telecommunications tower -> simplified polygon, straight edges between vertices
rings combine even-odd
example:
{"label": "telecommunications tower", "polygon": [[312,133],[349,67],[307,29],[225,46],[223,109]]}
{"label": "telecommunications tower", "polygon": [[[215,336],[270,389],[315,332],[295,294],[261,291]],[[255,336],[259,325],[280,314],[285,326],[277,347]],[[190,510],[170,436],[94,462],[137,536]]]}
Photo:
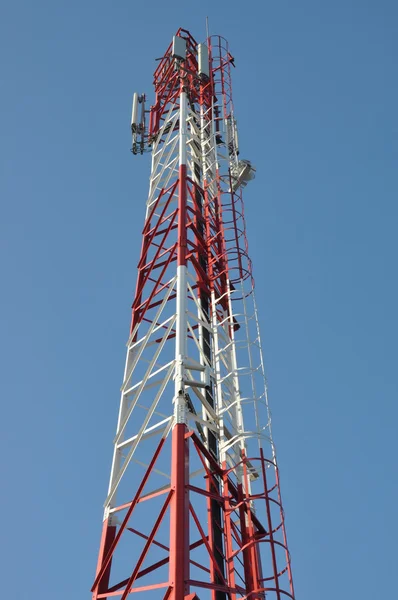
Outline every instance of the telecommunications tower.
{"label": "telecommunications tower", "polygon": [[295,599],[264,374],[251,262],[248,251],[241,189],[254,177],[255,170],[249,161],[241,159],[232,97],[231,70],[235,63],[224,37],[212,36],[199,45],[187,30],[179,29],[154,72],[155,100],[148,109],[146,95],[133,94],[132,127],[132,154],[151,152],[151,173],[130,329],[109,484],[96,575],[92,590],[92,600],[130,597],[151,600],[270,600]]}

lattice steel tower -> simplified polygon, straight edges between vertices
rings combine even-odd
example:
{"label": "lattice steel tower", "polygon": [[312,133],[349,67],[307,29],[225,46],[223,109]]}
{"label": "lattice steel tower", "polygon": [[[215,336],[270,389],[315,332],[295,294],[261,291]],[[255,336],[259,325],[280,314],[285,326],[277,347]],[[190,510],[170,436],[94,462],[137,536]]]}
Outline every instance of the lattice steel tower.
{"label": "lattice steel tower", "polygon": [[225,39],[214,35],[198,45],[189,32],[180,28],[154,72],[155,102],[147,111],[145,95],[134,94],[132,117],[133,154],[151,152],[152,166],[132,316],[108,494],[106,500],[96,577],[92,589],[93,599],[134,597],[165,600],[204,599],[221,600],[294,598],[294,593],[267,397],[251,263],[248,253],[242,195],[242,189],[256,172],[250,162],[239,158],[237,127],[232,101],[231,68],[235,64]]}

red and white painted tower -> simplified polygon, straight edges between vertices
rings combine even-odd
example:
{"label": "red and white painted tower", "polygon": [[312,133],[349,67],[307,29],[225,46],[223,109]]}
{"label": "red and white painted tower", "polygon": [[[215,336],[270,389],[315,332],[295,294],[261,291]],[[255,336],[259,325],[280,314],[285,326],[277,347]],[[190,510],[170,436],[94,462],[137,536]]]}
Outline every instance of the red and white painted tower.
{"label": "red and white painted tower", "polygon": [[117,597],[126,600],[131,593],[141,598],[180,600],[191,598],[219,600],[294,598],[293,586],[275,453],[273,445],[252,272],[246,237],[242,190],[256,172],[249,161],[239,158],[237,127],[232,100],[231,67],[234,63],[225,38],[210,36],[204,44],[197,44],[189,32],[180,28],[154,72],[155,102],[147,111],[145,95],[134,94],[132,118],[133,154],[151,151],[152,164],[132,318],[114,447],[114,451],[95,581],[92,588],[93,600]]}

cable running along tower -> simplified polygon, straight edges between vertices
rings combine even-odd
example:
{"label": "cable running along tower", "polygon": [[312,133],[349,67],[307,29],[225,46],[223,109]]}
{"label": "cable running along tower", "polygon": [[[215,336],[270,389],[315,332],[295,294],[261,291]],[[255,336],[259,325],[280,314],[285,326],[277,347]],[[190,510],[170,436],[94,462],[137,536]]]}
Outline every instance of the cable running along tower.
{"label": "cable running along tower", "polygon": [[248,253],[242,197],[242,190],[256,172],[250,162],[240,158],[236,123],[232,99],[231,72],[234,62],[225,39],[213,35],[199,46],[189,32],[180,28],[154,72],[155,101],[148,111],[145,95],[134,94],[132,117],[133,154],[151,153],[152,166],[135,293],[108,492],[92,599],[137,597],[143,600],[239,600],[280,600],[294,596],[276,459],[271,431],[251,263]]}

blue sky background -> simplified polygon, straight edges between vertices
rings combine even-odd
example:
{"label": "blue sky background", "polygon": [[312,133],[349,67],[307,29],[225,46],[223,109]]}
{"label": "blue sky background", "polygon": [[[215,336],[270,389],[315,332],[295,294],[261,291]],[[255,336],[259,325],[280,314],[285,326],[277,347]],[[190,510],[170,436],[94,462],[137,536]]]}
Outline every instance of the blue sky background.
{"label": "blue sky background", "polygon": [[149,157],[131,157],[129,127],[132,91],[152,92],[152,71],[178,26],[188,28],[199,41],[205,36],[205,15],[210,16],[210,30],[228,37],[236,62],[233,84],[242,155],[256,163],[257,177],[245,193],[249,243],[254,263],[263,340],[297,599],[316,600],[393,598],[396,592],[397,548],[397,305],[397,224],[398,94],[397,75],[398,3],[394,0],[280,1],[175,3],[91,0],[2,2],[0,19],[1,79],[1,251],[2,259],[1,328],[1,409],[2,598],[61,600],[88,598],[95,568],[118,403],[150,166]]}

